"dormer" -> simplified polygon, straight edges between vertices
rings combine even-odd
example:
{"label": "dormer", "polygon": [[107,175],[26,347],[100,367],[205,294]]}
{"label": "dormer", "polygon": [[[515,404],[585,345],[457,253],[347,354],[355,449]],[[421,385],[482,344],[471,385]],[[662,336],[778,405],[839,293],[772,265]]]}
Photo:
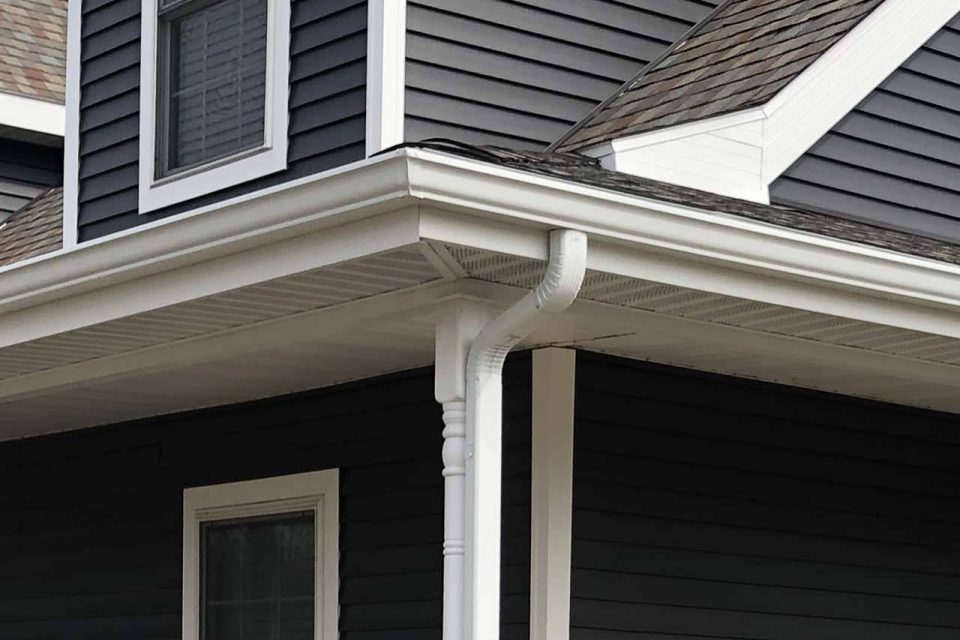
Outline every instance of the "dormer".
{"label": "dormer", "polygon": [[[797,193],[796,185],[783,187],[781,182],[793,165],[914,56],[960,12],[960,1],[860,0],[827,3],[813,0],[774,3],[740,2],[725,3],[604,102],[554,146],[562,150],[575,150],[600,159],[607,169],[761,203],[770,203],[772,193]],[[956,78],[960,65],[951,55],[959,50],[954,42],[951,50],[934,68],[942,73],[951,64]],[[792,195],[789,203],[810,205],[803,197]],[[861,210],[860,217],[870,219],[869,213]]]}

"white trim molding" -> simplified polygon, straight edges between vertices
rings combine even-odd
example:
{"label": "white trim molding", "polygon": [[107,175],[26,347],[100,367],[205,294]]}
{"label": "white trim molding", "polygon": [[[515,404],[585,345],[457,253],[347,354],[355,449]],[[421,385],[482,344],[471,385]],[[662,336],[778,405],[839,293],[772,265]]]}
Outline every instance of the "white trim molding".
{"label": "white trim molding", "polygon": [[159,180],[155,176],[157,137],[157,80],[158,0],[142,0],[140,86],[139,173],[138,205],[140,214],[159,209],[284,170],[287,166],[289,109],[290,31],[290,0],[268,0],[267,48],[264,144],[260,148]]}
{"label": "white trim molding", "polygon": [[315,551],[315,615],[314,640],[335,640],[338,635],[339,548],[339,475],[336,469],[247,481],[185,489],[183,495],[183,541],[182,640],[200,640],[200,527],[203,522],[270,515],[299,511],[315,511],[316,534]]}
{"label": "white trim molding", "polygon": [[69,0],[67,14],[66,84],[64,159],[63,213],[62,228],[62,247],[68,251],[76,246],[78,239],[79,127],[80,113],[81,34],[82,0]]}
{"label": "white trim molding", "polygon": [[370,0],[368,4],[366,128],[366,157],[404,142],[405,88],[406,0]]}
{"label": "white trim molding", "polygon": [[40,99],[0,92],[0,125],[61,137],[65,134],[66,126],[64,105]]}
{"label": "white trim molding", "polygon": [[615,140],[587,150],[588,155],[600,158],[606,168],[692,188],[763,203],[769,203],[769,186],[960,11],[960,0],[938,0],[934,2],[918,2],[914,0],[886,0],[764,105],[739,112]]}
{"label": "white trim molding", "polygon": [[532,359],[531,576],[530,640],[569,640],[570,620],[574,422],[576,351],[571,349],[547,348],[533,351]]}

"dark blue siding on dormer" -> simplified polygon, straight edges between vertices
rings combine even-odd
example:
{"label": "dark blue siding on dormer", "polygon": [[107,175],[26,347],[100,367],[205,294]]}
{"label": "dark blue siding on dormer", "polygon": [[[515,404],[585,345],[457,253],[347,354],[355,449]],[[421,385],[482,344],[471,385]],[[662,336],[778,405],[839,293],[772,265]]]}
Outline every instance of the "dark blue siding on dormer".
{"label": "dark blue siding on dormer", "polygon": [[83,0],[82,23],[79,207],[79,238],[83,241],[231,197],[362,159],[365,152],[366,0],[292,0],[290,135],[287,171],[143,216],[137,213],[139,102],[140,0]]}
{"label": "dark blue siding on dormer", "polygon": [[405,139],[415,141],[433,137],[453,138],[465,142],[540,149],[552,142],[712,10],[720,0],[408,0],[407,78]]}
{"label": "dark blue siding on dormer", "polygon": [[892,228],[960,242],[960,20],[959,16],[936,35],[772,185],[771,199],[777,203],[821,210]]}

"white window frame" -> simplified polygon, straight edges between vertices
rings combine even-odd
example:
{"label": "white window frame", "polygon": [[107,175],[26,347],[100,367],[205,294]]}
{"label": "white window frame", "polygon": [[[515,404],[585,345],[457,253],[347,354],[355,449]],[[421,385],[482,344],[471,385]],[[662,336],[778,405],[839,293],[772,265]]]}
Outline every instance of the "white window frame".
{"label": "white window frame", "polygon": [[268,0],[268,8],[264,145],[254,150],[249,150],[160,179],[155,178],[157,115],[156,103],[157,89],[158,0],[142,0],[141,37],[139,160],[139,183],[138,196],[139,212],[143,214],[283,170],[287,167],[290,48],[290,0]]}
{"label": "white window frame", "polygon": [[183,593],[182,640],[200,640],[200,526],[203,522],[314,510],[316,517],[315,618],[315,640],[335,640],[338,634],[339,546],[339,470],[326,470],[278,477],[185,489],[183,495]]}

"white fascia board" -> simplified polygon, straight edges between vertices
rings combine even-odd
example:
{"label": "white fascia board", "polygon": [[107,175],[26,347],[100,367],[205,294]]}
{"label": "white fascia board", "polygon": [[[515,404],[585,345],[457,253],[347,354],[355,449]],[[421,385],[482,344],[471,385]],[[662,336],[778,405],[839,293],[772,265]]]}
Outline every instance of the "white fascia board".
{"label": "white fascia board", "polygon": [[[710,292],[960,338],[960,266],[742,218],[659,201],[421,149],[410,149],[411,194],[444,209],[463,212],[461,219],[429,209],[421,209],[421,234],[424,239],[474,246],[478,243],[475,214],[483,213],[487,246],[498,245],[497,225],[509,221],[512,228],[502,234],[504,246],[510,246],[522,256],[543,259],[543,242],[533,236],[544,228],[569,228],[587,232],[591,236],[590,268],[655,280]],[[620,250],[606,254],[604,246]]]}
{"label": "white fascia board", "polygon": [[0,92],[0,125],[61,137],[65,135],[66,128],[65,109],[64,105],[40,99]]}
{"label": "white fascia board", "polygon": [[366,142],[366,157],[404,142],[405,88],[406,0],[371,0],[368,5],[367,55]]}
{"label": "white fascia board", "polygon": [[66,83],[64,158],[63,212],[62,219],[62,247],[69,250],[76,246],[78,239],[79,147],[80,86],[81,60],[81,0],[69,0],[67,14]]}
{"label": "white fascia board", "polygon": [[587,154],[600,159],[605,168],[660,181],[761,203],[769,203],[769,186],[960,11],[960,0],[939,0],[935,2],[918,2],[914,0],[886,0],[766,104],[759,107],[637,135],[624,137],[587,150]]}
{"label": "white fascia board", "polygon": [[[0,268],[0,312],[2,344],[11,344],[211,294],[228,289],[341,260],[345,260],[417,242],[416,217],[382,217],[409,207],[407,165],[402,153],[395,152],[157,221],[74,247]],[[341,245],[319,244],[318,232],[380,216],[380,223],[350,235],[354,239]],[[94,294],[106,296],[94,304]],[[154,276],[152,289],[144,283]],[[200,265],[192,271],[183,267]]]}
{"label": "white fascia board", "polygon": [[[742,218],[641,197],[423,149],[403,149],[311,177],[176,216],[66,250],[0,268],[0,335],[10,344],[183,301],[318,265],[321,260],[343,260],[422,240],[448,242],[541,259],[546,256],[544,229],[567,228],[590,234],[590,268],[774,304],[960,338],[960,266]],[[369,225],[351,234],[357,240],[331,254],[310,249],[319,231],[362,220]],[[283,241],[304,238],[293,253]]]}

